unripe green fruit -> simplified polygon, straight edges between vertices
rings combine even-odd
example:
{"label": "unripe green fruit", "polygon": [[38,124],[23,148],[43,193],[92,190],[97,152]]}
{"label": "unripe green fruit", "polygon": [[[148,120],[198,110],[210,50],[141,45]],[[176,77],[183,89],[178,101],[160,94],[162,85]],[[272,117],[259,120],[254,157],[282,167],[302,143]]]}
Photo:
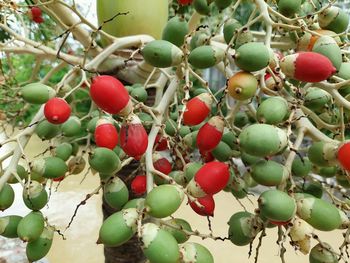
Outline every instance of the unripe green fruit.
{"label": "unripe green fruit", "polygon": [[120,210],[127,202],[129,198],[129,193],[127,188],[124,182],[118,177],[115,177],[105,185],[103,194],[105,200],[109,206],[118,210]]}
{"label": "unripe green fruit", "polygon": [[26,85],[21,88],[21,94],[24,100],[27,102],[34,104],[43,104],[47,102],[51,98],[55,97],[56,93],[52,88],[44,84],[37,82],[39,83],[31,83]]}
{"label": "unripe green fruit", "polygon": [[18,237],[17,232],[17,228],[19,223],[22,218],[23,217],[15,215],[12,215],[8,216],[0,217],[0,235],[7,238],[16,238]]}
{"label": "unripe green fruit", "polygon": [[331,247],[328,243],[323,242],[321,246],[321,244],[318,244],[311,249],[309,256],[309,262],[312,263],[338,263],[338,256],[334,253],[332,248]]}
{"label": "unripe green fruit", "polygon": [[230,147],[225,142],[221,141],[220,142],[211,152],[214,157],[219,161],[224,162],[229,160],[232,156],[232,151]]}
{"label": "unripe green fruit", "polygon": [[259,122],[265,123],[268,124],[279,124],[286,120],[288,118],[289,112],[288,103],[284,98],[280,97],[270,97],[262,102],[257,109],[256,115]]}
{"label": "unripe green fruit", "polygon": [[190,242],[189,242],[180,246],[180,252],[182,255],[182,263],[214,263],[214,259],[211,253],[207,248],[202,245],[198,243]]}
{"label": "unripe green fruit", "polygon": [[139,211],[142,211],[144,207],[145,199],[143,198],[135,198],[137,199],[133,199],[129,201],[124,205],[123,209],[134,208],[135,208]]}
{"label": "unripe green fruit", "polygon": [[236,51],[235,58],[235,62],[238,67],[242,70],[250,72],[257,71],[262,69],[269,65],[270,57],[268,48],[262,43],[252,42],[251,43],[247,43],[239,47]]}
{"label": "unripe green fruit", "polygon": [[181,62],[183,57],[183,53],[178,47],[171,43],[167,41],[163,40],[154,40],[146,45],[142,50],[142,54],[146,62],[151,65],[155,67],[161,68],[165,68],[179,65]]}
{"label": "unripe green fruit", "polygon": [[253,165],[258,162],[258,161],[262,159],[259,157],[254,156],[244,152],[241,152],[241,159],[243,163],[247,166],[249,166]]}
{"label": "unripe green fruit", "polygon": [[257,218],[252,214],[248,212],[238,212],[233,214],[229,220],[228,224],[229,226],[228,235],[232,243],[238,246],[243,246],[247,245],[253,241],[255,237],[261,229],[262,225],[262,222],[259,222]]}
{"label": "unripe green fruit", "polygon": [[69,143],[66,143],[66,142],[57,146],[55,150],[55,157],[57,157],[63,160],[63,161],[67,161],[72,154],[73,150],[73,146]]}
{"label": "unripe green fruit", "polygon": [[54,234],[54,230],[49,227],[45,227],[39,238],[33,241],[28,243],[26,249],[26,254],[29,261],[32,262],[37,261],[41,259],[47,255],[51,247],[53,239]]}
{"label": "unripe green fruit", "polygon": [[297,12],[298,13],[301,7],[301,0],[279,0],[278,3],[278,11],[285,16],[290,17],[294,16]]}
{"label": "unripe green fruit", "polygon": [[43,140],[48,140],[53,138],[57,136],[60,131],[60,126],[51,123],[46,120],[42,120],[37,126],[36,125],[35,132],[38,136],[40,138]]}
{"label": "unripe green fruit", "polygon": [[349,17],[347,13],[343,10],[340,8],[335,6],[331,6],[320,13],[318,15],[318,22],[321,28],[323,29],[327,29],[333,31],[338,34],[343,32],[347,29],[349,22]]}
{"label": "unripe green fruit", "polygon": [[190,44],[190,49],[192,50],[198,47],[206,44],[209,38],[208,34],[204,32],[200,31],[199,31],[195,33],[191,39]]}
{"label": "unripe green fruit", "polygon": [[143,87],[139,87],[137,88],[133,88],[130,95],[138,101],[143,103],[147,101],[148,95],[146,89]]}
{"label": "unripe green fruit", "polygon": [[180,185],[185,186],[187,185],[187,181],[185,175],[183,171],[172,171],[168,176],[174,179],[176,183]]}
{"label": "unripe green fruit", "polygon": [[9,184],[5,183],[3,186],[3,187],[0,192],[0,211],[3,211],[10,207],[13,203],[14,202],[15,194],[13,189]]}
{"label": "unripe green fruit", "polygon": [[240,111],[236,113],[234,119],[234,125],[240,128],[242,128],[248,124],[249,122],[249,118],[246,112],[244,111]]}
{"label": "unripe green fruit", "polygon": [[[24,179],[26,179],[28,175],[28,173],[22,165],[17,165],[17,167],[16,171],[18,176],[20,177],[21,181]],[[12,184],[14,184],[19,183],[19,182],[15,176],[13,175],[12,175],[7,182],[7,183]],[[0,178],[2,176],[1,172],[0,174]]]}
{"label": "unripe green fruit", "polygon": [[337,174],[338,170],[338,167],[336,166],[332,166],[330,167],[320,167],[318,170],[318,174],[323,177],[329,178],[333,177]]}
{"label": "unripe green fruit", "polygon": [[330,166],[336,164],[336,156],[338,148],[338,145],[333,143],[329,143],[320,141],[321,142],[316,142],[312,144],[308,151],[308,157],[310,161],[316,165],[321,166]]}
{"label": "unripe green fruit", "polygon": [[191,133],[191,131],[190,127],[186,126],[181,126],[181,128],[179,130],[179,135],[183,138],[190,133]]}
{"label": "unripe green fruit", "polygon": [[187,182],[190,182],[199,169],[202,167],[202,164],[193,162],[189,163],[187,163],[184,169],[184,174]]}
{"label": "unripe green fruit", "polygon": [[[143,34],[150,35],[158,40],[161,36],[162,31],[168,19],[168,2],[161,0],[148,0],[147,4],[142,0],[115,1],[113,0],[97,0],[97,8],[98,24],[102,26],[103,31],[116,37],[130,36]],[[110,19],[119,13],[127,13],[127,14],[119,16],[107,23],[102,23]]]}
{"label": "unripe green fruit", "polygon": [[234,177],[233,181],[231,183],[228,187],[229,187],[232,194],[234,196],[238,199],[242,199],[246,197],[248,192],[248,187],[246,183],[242,178],[238,177]]}
{"label": "unripe green fruit", "polygon": [[201,46],[196,48],[192,50],[188,58],[189,63],[194,67],[199,69],[203,69],[212,67],[223,60],[225,55],[224,51],[223,49],[207,45],[203,46]]}
{"label": "unripe green fruit", "polygon": [[323,188],[321,183],[319,182],[308,182],[303,185],[303,192],[310,194],[317,198],[322,198],[323,192]]}
{"label": "unripe green fruit", "polygon": [[229,19],[224,25],[223,32],[224,38],[226,43],[229,44],[231,40],[234,36],[236,34],[236,30],[237,30],[242,27],[241,23],[239,22],[235,19]]}
{"label": "unripe green fruit", "polygon": [[152,223],[147,223],[143,225],[141,232],[142,233],[143,251],[148,260],[153,263],[176,263],[179,261],[180,255],[177,241],[169,232],[160,228],[156,225]]}
{"label": "unripe green fruit", "polygon": [[51,179],[54,178],[58,178],[64,176],[65,174],[68,170],[68,168],[65,162],[61,159],[57,157],[47,157],[43,159],[34,160],[33,163],[32,172],[36,173],[40,176]]}
{"label": "unripe green fruit", "polygon": [[233,2],[233,0],[214,0],[215,5],[219,8],[217,9],[224,9],[230,6]]}
{"label": "unripe green fruit", "polygon": [[146,130],[150,130],[152,126],[153,122],[153,120],[152,116],[147,113],[141,112],[137,114],[137,115],[141,121],[142,123],[142,124]]}
{"label": "unripe green fruit", "polygon": [[284,192],[277,190],[270,190],[263,192],[260,196],[258,201],[259,207],[261,214],[267,218],[272,221],[283,222],[287,222],[293,218],[296,212],[296,204],[294,199]]}
{"label": "unripe green fruit", "polygon": [[105,173],[109,174],[115,172],[119,170],[121,165],[120,160],[115,152],[111,150],[106,148],[98,147],[99,148],[95,148],[94,152],[89,156],[89,163],[92,168],[97,171],[101,173]]}
{"label": "unripe green fruit", "polygon": [[130,240],[137,230],[137,225],[138,213],[136,208],[128,208],[115,213],[108,217],[103,223],[100,229],[99,234],[99,238],[98,243],[102,243],[106,246],[110,246],[112,247],[119,246]]}
{"label": "unripe green fruit", "polygon": [[166,125],[165,130],[166,133],[171,136],[174,136],[176,132],[176,129],[177,125],[175,121],[171,119],[168,119],[165,124]]}
{"label": "unripe green fruit", "polygon": [[146,196],[145,204],[148,214],[154,217],[159,218],[163,218],[169,216],[174,213],[178,209],[182,202],[184,197],[184,193],[177,186],[171,185],[160,185],[160,186],[153,188],[151,192]]}
{"label": "unripe green fruit", "polygon": [[192,4],[197,13],[201,14],[202,15],[209,15],[210,11],[210,7],[211,1],[209,0],[194,0]]}
{"label": "unripe green fruit", "polygon": [[221,140],[226,143],[226,144],[230,146],[231,149],[236,150],[238,149],[237,137],[235,133],[231,131],[224,133]]}
{"label": "unripe green fruit", "polygon": [[251,173],[247,172],[243,174],[242,178],[245,182],[248,187],[251,188],[255,187],[259,184],[252,178]]}
{"label": "unripe green fruit", "polygon": [[281,164],[271,160],[268,161],[264,160],[260,160],[260,161],[256,163],[253,165],[251,175],[254,180],[258,183],[262,185],[269,186],[277,186],[285,182],[289,176],[288,169],[284,166]]}
{"label": "unripe green fruit", "polygon": [[337,70],[339,70],[342,63],[342,53],[340,48],[337,43],[334,39],[333,37],[325,35],[325,36],[320,37],[315,43],[313,47],[312,51],[323,55],[329,58],[333,65]]}
{"label": "unripe green fruit", "polygon": [[174,218],[165,221],[166,225],[162,225],[161,227],[165,230],[167,231],[174,236],[178,243],[179,244],[186,242],[190,237],[190,236],[186,234],[183,230],[189,231],[193,231],[192,230],[190,225],[186,220],[178,218]]}
{"label": "unripe green fruit", "polygon": [[93,134],[95,132],[97,121],[101,118],[99,117],[95,117],[93,118],[88,122],[87,127],[88,132],[89,132]]}
{"label": "unripe green fruit", "polygon": [[251,155],[259,157],[263,157],[273,155],[278,153],[284,149],[287,146],[288,140],[286,133],[282,130],[278,128],[271,125],[265,124],[254,124],[244,128],[239,136],[239,142],[241,150]]}
{"label": "unripe green fruit", "polygon": [[302,160],[298,157],[296,157],[293,161],[291,170],[293,175],[299,177],[304,177],[308,175],[311,172],[312,168],[312,164],[308,158],[306,157],[302,158],[304,159]]}
{"label": "unripe green fruit", "polygon": [[31,181],[29,187],[27,188],[28,187],[23,188],[23,195],[22,193],[23,200],[25,204],[28,208],[32,210],[37,211],[43,208],[47,203],[48,199],[48,195],[45,189],[41,183],[35,181]]}
{"label": "unripe green fruit", "polygon": [[305,95],[304,101],[304,105],[310,109],[314,111],[321,111],[326,105],[326,104],[330,102],[332,97],[331,96],[329,93],[319,88],[314,88],[312,87],[308,89]]}
{"label": "unripe green fruit", "polygon": [[17,230],[18,237],[22,240],[26,242],[30,242],[35,240],[39,238],[44,229],[44,218],[41,212],[37,211],[38,212],[31,212],[27,215],[19,222]]}
{"label": "unripe green fruit", "polygon": [[81,122],[79,118],[75,116],[71,116],[67,121],[62,124],[61,129],[64,136],[71,137],[78,135],[81,133]]}
{"label": "unripe green fruit", "polygon": [[162,39],[170,42],[175,45],[179,47],[184,44],[185,36],[188,34],[189,30],[188,23],[183,18],[176,16],[175,16],[168,21],[163,31],[162,35]]}
{"label": "unripe green fruit", "polygon": [[195,132],[191,132],[184,136],[183,139],[184,143],[188,148],[192,150],[196,148],[197,144],[196,142],[198,133],[198,131],[193,131]]}
{"label": "unripe green fruit", "polygon": [[[341,78],[345,80],[346,80],[350,79],[350,62],[343,62],[340,67],[337,75]],[[344,85],[339,89],[339,93],[344,96],[347,96],[345,95],[350,94],[346,91],[350,88],[350,85]]]}
{"label": "unripe green fruit", "polygon": [[68,164],[70,174],[77,174],[81,173],[84,169],[86,165],[86,163],[85,159],[81,156],[76,156],[71,159]]}
{"label": "unripe green fruit", "polygon": [[308,197],[297,200],[297,212],[299,217],[304,220],[312,226],[317,229],[323,231],[331,231],[335,229],[339,228],[342,222],[338,209],[333,205],[321,199],[316,198],[312,197]]}

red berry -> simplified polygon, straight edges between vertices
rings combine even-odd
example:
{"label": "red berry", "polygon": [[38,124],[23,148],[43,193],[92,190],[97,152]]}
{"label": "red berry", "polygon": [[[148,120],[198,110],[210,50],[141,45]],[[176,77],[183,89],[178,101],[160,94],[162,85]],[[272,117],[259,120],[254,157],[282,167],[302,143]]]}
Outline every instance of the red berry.
{"label": "red berry", "polygon": [[192,0],[178,0],[178,3],[182,5],[188,5],[192,3],[194,1]]}
{"label": "red berry", "polygon": [[136,195],[143,195],[146,191],[146,176],[144,175],[138,175],[132,180],[131,184],[131,188],[132,192]]}
{"label": "red berry", "polygon": [[158,159],[153,163],[155,169],[158,171],[162,172],[164,174],[168,175],[172,170],[172,166],[171,164],[166,158],[162,157]]}
{"label": "red berry", "polygon": [[94,78],[91,85],[90,90],[90,95],[92,99],[96,104],[100,108],[105,111],[111,114],[115,114],[120,113],[123,109],[127,107],[130,100],[130,98],[127,90],[121,82],[117,79],[111,76],[106,75],[102,75]]}
{"label": "red berry", "polygon": [[337,158],[339,162],[345,170],[350,171],[350,142],[347,142],[339,147],[337,155]]}
{"label": "red berry", "polygon": [[39,24],[44,22],[44,19],[40,16],[36,17],[33,17],[33,21]]}
{"label": "red berry", "polygon": [[44,107],[44,114],[48,122],[55,124],[61,124],[65,122],[69,118],[71,113],[71,109],[69,105],[64,99],[55,97],[47,101]]}
{"label": "red berry", "polygon": [[64,180],[65,176],[60,177],[51,179],[55,182],[59,182],[63,180]]}
{"label": "red berry", "polygon": [[197,125],[204,121],[210,112],[211,108],[212,100],[211,96],[207,93],[203,93],[188,101],[186,105],[186,109],[183,116],[185,125]]}
{"label": "red berry", "polygon": [[158,133],[155,139],[155,144],[156,148],[154,148],[158,151],[163,151],[167,149],[168,147],[166,138],[165,138],[160,135]]}
{"label": "red berry", "polygon": [[200,151],[205,152],[213,150],[219,143],[222,137],[224,128],[224,122],[222,117],[218,116],[214,116],[204,125],[200,128],[197,137],[197,145]]}
{"label": "red berry", "polygon": [[192,209],[198,214],[204,216],[214,216],[215,202],[212,195],[208,195],[197,199],[197,201],[204,207],[199,207],[195,202],[191,202],[191,200],[189,203]]}
{"label": "red berry", "polygon": [[280,65],[283,72],[286,76],[300,81],[309,82],[313,83],[322,81],[327,79],[336,72],[336,68],[334,67],[332,63],[326,56],[313,52],[301,52],[286,56],[281,60]]}
{"label": "red berry", "polygon": [[30,9],[31,15],[33,18],[36,17],[40,17],[42,14],[42,12],[40,8],[36,6],[35,6]]}
{"label": "red berry", "polygon": [[148,137],[146,131],[143,126],[140,120],[136,115],[132,115],[130,122],[125,124],[121,127],[119,140],[121,148],[123,149],[125,153],[134,158],[139,159],[143,155],[147,148],[148,144]]}
{"label": "red berry", "polygon": [[95,141],[97,146],[102,147],[108,148],[112,150],[117,146],[118,142],[118,133],[116,127],[110,122],[104,119],[102,119],[97,122],[96,128],[94,133]]}
{"label": "red berry", "polygon": [[205,163],[213,161],[215,159],[211,152],[206,152],[199,150],[201,151],[199,151],[202,158]]}
{"label": "red berry", "polygon": [[270,223],[278,226],[281,226],[289,224],[291,220],[285,222],[273,221],[269,220]]}
{"label": "red berry", "polygon": [[196,184],[207,194],[212,195],[217,193],[224,189],[228,182],[230,177],[229,168],[227,164],[218,161],[214,161],[205,164],[198,170],[194,177]]}

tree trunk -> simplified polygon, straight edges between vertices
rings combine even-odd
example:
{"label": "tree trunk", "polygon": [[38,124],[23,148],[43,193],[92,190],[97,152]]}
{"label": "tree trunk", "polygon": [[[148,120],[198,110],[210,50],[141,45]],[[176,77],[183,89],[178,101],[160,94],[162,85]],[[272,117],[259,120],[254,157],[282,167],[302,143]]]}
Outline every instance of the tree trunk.
{"label": "tree trunk", "polygon": [[[137,235],[136,234],[133,238],[123,245],[116,247],[104,247],[105,263],[140,263],[147,262],[141,248]],[[130,190],[130,181],[131,177],[127,182],[127,179],[132,171],[138,168],[139,162],[134,160],[131,164],[125,167],[120,171],[118,173],[118,177],[124,181],[128,187],[130,195],[130,199],[136,198],[132,194]],[[111,208],[103,199],[103,203],[102,207],[104,219],[105,219],[112,214],[118,210]]]}

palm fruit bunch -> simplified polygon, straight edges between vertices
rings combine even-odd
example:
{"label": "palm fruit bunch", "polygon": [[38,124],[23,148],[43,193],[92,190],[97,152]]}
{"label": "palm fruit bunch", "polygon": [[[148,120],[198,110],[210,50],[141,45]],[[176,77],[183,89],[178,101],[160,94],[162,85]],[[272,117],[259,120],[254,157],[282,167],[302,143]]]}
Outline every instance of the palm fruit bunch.
{"label": "palm fruit bunch", "polygon": [[[336,1],[324,3],[316,0],[281,0],[271,1],[202,0],[152,1],[133,0],[112,4],[106,0],[97,0],[97,13],[100,26],[91,33],[73,24],[86,24],[82,15],[70,17],[82,21],[72,24],[56,4],[48,3],[45,9],[48,19],[43,25],[58,19],[74,37],[70,40],[84,45],[84,51],[65,53],[64,43],[57,53],[50,47],[34,45],[32,40],[25,40],[30,52],[47,54],[61,60],[62,66],[52,65],[51,70],[32,77],[29,82],[19,83],[10,76],[16,68],[7,63],[5,83],[11,91],[2,92],[0,98],[4,103],[4,116],[2,122],[26,125],[1,142],[0,147],[11,142],[16,147],[0,160],[10,159],[9,165],[0,168],[0,235],[9,238],[19,238],[25,242],[28,261],[33,262],[46,256],[50,249],[55,231],[59,232],[43,214],[51,192],[49,185],[58,185],[67,178],[84,172],[84,177],[99,174],[101,186],[78,205],[77,209],[102,189],[103,204],[114,211],[101,223],[97,243],[109,247],[121,247],[137,236],[145,258],[151,263],[212,263],[215,258],[211,251],[201,244],[190,240],[191,236],[229,241],[235,246],[254,246],[254,240],[258,240],[256,259],[267,228],[278,228],[278,242],[283,263],[285,239],[290,238],[290,247],[308,256],[309,263],[349,261],[346,250],[349,244],[350,134],[348,122],[350,118],[350,69],[347,32],[350,17]],[[252,208],[236,211],[227,220],[227,235],[222,237],[200,233],[195,228],[196,220],[213,218],[226,208],[215,203],[217,195],[225,196],[225,206],[236,200],[247,199],[252,192],[258,193]],[[25,216],[1,214],[14,204],[16,182],[23,186],[22,201],[30,211]],[[339,252],[318,237],[318,231],[333,231],[344,228],[344,242]],[[48,145],[43,153],[27,158],[25,148],[31,136],[36,136]],[[188,205],[193,213],[189,218],[178,217],[178,210]],[[24,40],[5,26],[0,27],[15,39]],[[208,76],[208,72],[219,75],[215,82]],[[77,9],[67,9],[67,16]],[[126,168],[133,170],[125,176]],[[11,52],[10,45],[4,51]],[[53,74],[57,81],[50,80]]]}

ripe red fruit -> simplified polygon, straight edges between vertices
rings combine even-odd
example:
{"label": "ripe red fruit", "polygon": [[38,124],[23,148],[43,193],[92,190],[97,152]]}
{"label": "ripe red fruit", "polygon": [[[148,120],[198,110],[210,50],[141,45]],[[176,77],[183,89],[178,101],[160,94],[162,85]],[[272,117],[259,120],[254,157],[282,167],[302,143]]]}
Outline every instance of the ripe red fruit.
{"label": "ripe red fruit", "polygon": [[207,152],[199,151],[202,158],[205,163],[207,163],[213,161],[215,159],[211,152]]}
{"label": "ripe red fruit", "polygon": [[153,144],[157,147],[155,149],[158,151],[163,151],[167,149],[168,147],[166,138],[165,138],[160,135],[158,133],[155,139],[155,144]]}
{"label": "ripe red fruit", "polygon": [[203,93],[188,101],[186,105],[186,109],[183,116],[185,125],[197,125],[204,121],[210,112],[211,108],[212,100],[211,96],[207,93]]}
{"label": "ripe red fruit", "polygon": [[345,170],[350,171],[350,142],[347,142],[339,147],[337,155],[337,158],[339,162]]}
{"label": "ripe red fruit", "polygon": [[124,152],[130,156],[136,158],[134,159],[139,159],[143,155],[147,148],[148,144],[148,137],[146,131],[143,126],[140,120],[136,115],[132,114],[130,118],[130,121],[122,125],[120,132],[120,136],[119,141],[120,145]]}
{"label": "ripe red fruit", "polygon": [[203,207],[198,206],[195,202],[191,202],[191,200],[189,203],[192,209],[198,214],[204,216],[214,216],[215,202],[212,195],[208,195],[197,199],[198,203],[202,205]]}
{"label": "ripe red fruit", "polygon": [[131,184],[131,188],[132,192],[136,195],[143,195],[146,191],[146,176],[144,175],[138,175],[132,180]]}
{"label": "ripe red fruit", "polygon": [[273,221],[269,220],[270,223],[278,226],[281,226],[289,224],[291,220],[285,222]]}
{"label": "ripe red fruit", "polygon": [[224,128],[224,122],[222,117],[218,116],[214,116],[204,125],[200,128],[197,137],[197,145],[200,151],[205,152],[213,150],[219,143],[222,137]]}
{"label": "ripe red fruit", "polygon": [[102,119],[97,122],[96,128],[94,133],[95,141],[97,146],[102,147],[108,148],[112,150],[117,146],[118,142],[118,133],[116,127],[110,122],[104,119]]}
{"label": "ripe red fruit", "polygon": [[178,0],[178,3],[181,5],[188,5],[192,3],[194,1],[192,0]]}
{"label": "ripe red fruit", "polygon": [[71,113],[71,109],[69,105],[64,99],[55,97],[47,101],[44,107],[44,114],[48,122],[55,124],[61,124],[65,122],[69,118]]}
{"label": "ripe red fruit", "polygon": [[214,161],[205,164],[198,170],[194,177],[196,183],[206,194],[211,195],[215,194],[219,192],[224,189],[228,182],[230,177],[229,168],[227,164],[218,161]]}
{"label": "ripe red fruit", "polygon": [[314,83],[315,82],[319,82],[327,79],[336,72],[336,68],[335,68],[330,60],[325,56],[318,53],[312,52],[301,52],[286,56],[281,60],[280,65],[283,72],[288,77],[301,81]]}
{"label": "ripe red fruit", "polygon": [[172,166],[170,162],[165,158],[163,157],[158,158],[160,159],[155,160],[153,164],[155,169],[167,175],[172,171]]}
{"label": "ripe red fruit", "polygon": [[38,17],[33,17],[32,19],[34,22],[39,24],[44,22],[44,19],[40,16],[36,16]]}
{"label": "ripe red fruit", "polygon": [[102,75],[94,78],[91,85],[90,90],[90,95],[92,99],[96,104],[100,108],[105,111],[111,114],[115,114],[122,113],[123,110],[127,110],[127,114],[130,112],[131,104],[129,95],[127,90],[121,82],[117,79],[111,76],[106,75]]}
{"label": "ripe red fruit", "polygon": [[65,176],[60,177],[51,179],[55,182],[59,182],[63,180],[64,180]]}
{"label": "ripe red fruit", "polygon": [[36,17],[38,17],[42,15],[42,12],[40,8],[36,6],[35,6],[31,8],[30,11],[33,18]]}

